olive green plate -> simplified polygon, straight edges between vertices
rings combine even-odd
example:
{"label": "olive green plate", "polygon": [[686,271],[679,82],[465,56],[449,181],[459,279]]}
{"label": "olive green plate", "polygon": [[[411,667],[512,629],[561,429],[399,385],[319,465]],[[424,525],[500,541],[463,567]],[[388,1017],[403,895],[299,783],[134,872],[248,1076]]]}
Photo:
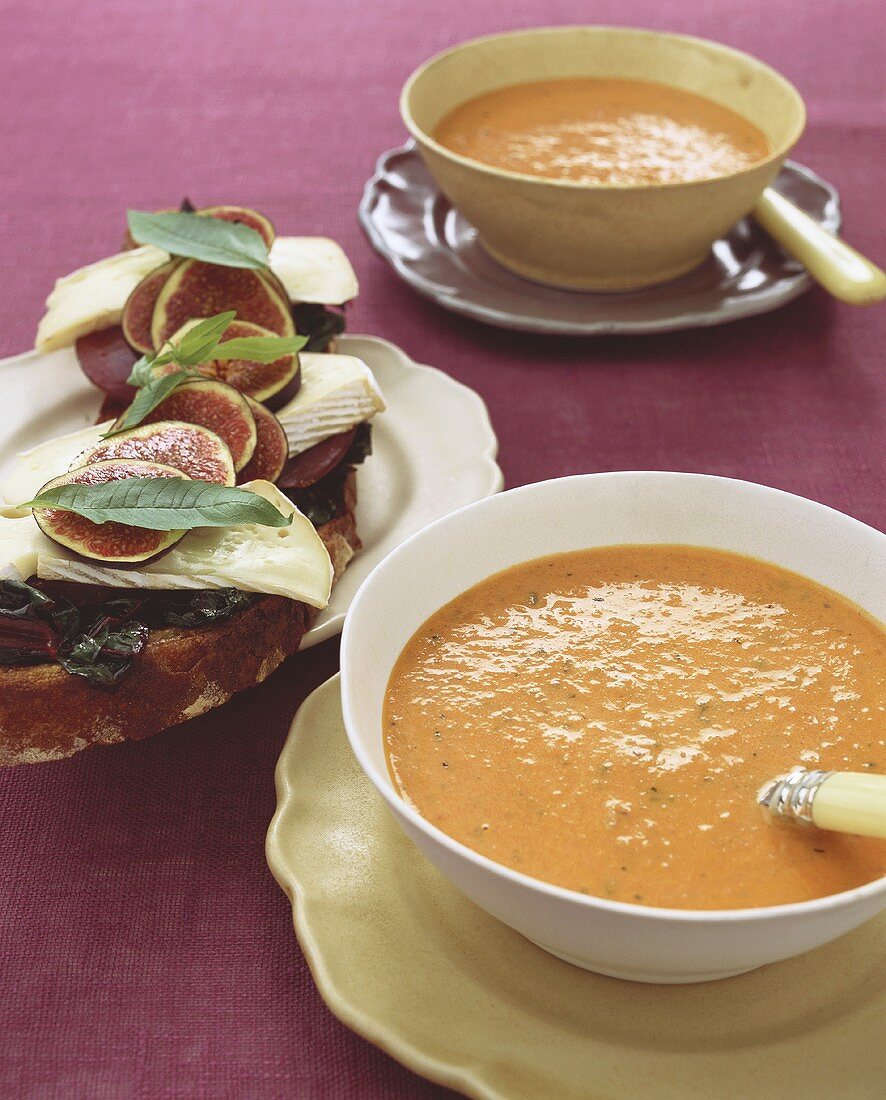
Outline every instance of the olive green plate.
{"label": "olive green plate", "polygon": [[278,808],[268,833],[266,851],[270,868],[292,902],[297,936],[325,1002],[344,1023],[420,1074],[473,1097],[500,1100],[625,1098],[700,1100],[849,1097],[859,1100],[881,1096],[886,1070],[883,1024],[886,1014],[886,916],[812,953],[728,980],[689,986],[641,986],[580,971],[543,952],[460,896],[405,838],[352,756],[342,724],[338,676],[312,693],[298,712],[276,769]]}

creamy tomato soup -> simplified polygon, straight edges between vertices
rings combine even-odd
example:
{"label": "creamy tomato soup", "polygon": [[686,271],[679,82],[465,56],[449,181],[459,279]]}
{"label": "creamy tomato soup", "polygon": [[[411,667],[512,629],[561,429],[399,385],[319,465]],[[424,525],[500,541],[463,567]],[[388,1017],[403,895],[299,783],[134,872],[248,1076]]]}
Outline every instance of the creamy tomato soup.
{"label": "creamy tomato soup", "polygon": [[433,137],[451,151],[495,167],[524,174],[584,183],[631,185],[676,183],[731,174],[765,158],[770,151],[766,135],[742,116],[701,96],[668,85],[629,79],[570,78],[517,84],[485,93],[457,107],[440,122]]}
{"label": "creamy tomato soup", "polygon": [[412,637],[392,670],[383,713],[387,759],[395,785],[424,817],[452,837],[503,865],[572,890],[626,902],[697,909],[761,906],[806,900],[854,887],[886,874],[886,842],[767,822],[755,801],[762,782],[796,765],[833,770],[885,771],[886,637],[883,627],[837,593],[781,568],[731,553],[682,546],[650,545],[591,549],[527,562],[488,578],[439,610]]}

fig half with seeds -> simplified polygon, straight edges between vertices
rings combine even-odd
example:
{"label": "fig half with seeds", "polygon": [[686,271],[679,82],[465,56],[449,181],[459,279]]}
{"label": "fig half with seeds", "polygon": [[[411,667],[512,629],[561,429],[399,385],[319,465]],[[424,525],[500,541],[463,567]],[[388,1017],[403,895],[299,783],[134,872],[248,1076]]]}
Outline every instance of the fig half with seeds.
{"label": "fig half with seeds", "polygon": [[[161,531],[145,529],[111,521],[99,524],[70,511],[59,509],[35,509],[34,518],[43,533],[56,542],[86,558],[110,564],[125,564],[142,563],[166,551],[183,537],[185,531]],[[45,484],[39,493],[61,485],[74,484],[94,485],[131,478],[175,478],[189,480],[181,471],[162,464],[132,459],[115,459],[102,461],[71,470]]]}
{"label": "fig half with seeds", "polygon": [[154,307],[151,329],[153,347],[159,348],[189,320],[211,317],[225,311],[234,310],[239,321],[252,322],[279,336],[294,336],[295,332],[289,301],[279,293],[275,280],[254,269],[226,267],[191,259],[182,261],[165,281]]}
{"label": "fig half with seeds", "polygon": [[247,400],[255,421],[257,432],[257,442],[251,459],[239,473],[237,479],[239,484],[258,479],[275,482],[282,472],[288,458],[288,442],[283,426],[277,417],[263,405],[248,396]]}
{"label": "fig half with seeds", "polygon": [[139,459],[169,466],[182,472],[192,479],[233,486],[236,480],[233,459],[227,444],[213,431],[199,424],[165,420],[142,424],[100,441],[78,456],[72,466],[77,467],[109,459]]}
{"label": "fig half with seeds", "polygon": [[[300,372],[300,361],[297,353],[292,353],[269,363],[245,359],[211,360],[196,367],[199,372],[209,378],[225,382],[244,394],[260,402],[269,402],[280,395],[295,395]],[[224,332],[223,341],[245,338],[273,337],[277,334],[255,324],[234,319]],[[192,319],[170,338],[170,343],[177,344],[189,329],[199,322]],[[155,375],[172,373],[180,369],[174,362],[153,367]]]}
{"label": "fig half with seeds", "polygon": [[213,380],[199,380],[181,385],[160,402],[142,423],[151,424],[161,421],[180,421],[201,426],[216,434],[228,447],[236,470],[242,469],[252,456],[256,443],[256,424],[246,398],[230,385]]}
{"label": "fig half with seeds", "polygon": [[179,261],[173,260],[164,264],[146,276],[130,294],[124,306],[121,321],[124,335],[130,346],[142,354],[148,354],[154,350],[151,335],[151,327],[156,301],[168,277],[178,265]]}

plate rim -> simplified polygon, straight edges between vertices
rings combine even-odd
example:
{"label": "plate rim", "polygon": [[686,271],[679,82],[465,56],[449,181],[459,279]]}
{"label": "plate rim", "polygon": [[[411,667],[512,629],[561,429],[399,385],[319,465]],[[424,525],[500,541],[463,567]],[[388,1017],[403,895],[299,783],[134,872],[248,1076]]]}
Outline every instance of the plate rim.
{"label": "plate rim", "polygon": [[[520,316],[494,306],[483,305],[445,289],[414,271],[400,254],[392,252],[385,244],[372,213],[378,184],[387,176],[388,161],[398,155],[419,155],[415,141],[411,139],[402,145],[386,150],[378,156],[373,173],[365,183],[358,209],[358,220],[372,248],[408,286],[427,299],[457,314],[488,325],[508,330],[548,335],[577,336],[625,336],[658,334],[717,326],[774,311],[800,296],[813,286],[812,276],[804,269],[779,281],[782,289],[770,290],[765,299],[759,290],[752,290],[734,302],[727,317],[714,310],[688,312],[662,319],[630,322],[598,320],[581,323]],[[824,219],[820,224],[830,232],[838,232],[842,223],[840,196],[836,188],[812,170],[796,161],[785,159],[783,166],[822,188],[827,194]]]}

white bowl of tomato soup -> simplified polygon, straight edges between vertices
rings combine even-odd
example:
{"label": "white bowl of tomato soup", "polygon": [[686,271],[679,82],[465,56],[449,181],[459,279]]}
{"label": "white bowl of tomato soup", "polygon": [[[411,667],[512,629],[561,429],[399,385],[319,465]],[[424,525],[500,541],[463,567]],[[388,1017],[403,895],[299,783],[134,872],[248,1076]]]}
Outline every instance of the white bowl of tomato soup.
{"label": "white bowl of tomato soup", "polygon": [[400,112],[437,184],[478,230],[480,241],[493,257],[512,271],[538,282],[572,289],[625,290],[669,281],[701,264],[714,241],[750,211],[803,131],[806,109],[792,84],[762,62],[726,46],[691,37],[624,28],[575,26],[512,32],[469,41],[435,56],[412,74],[401,92]]}
{"label": "white bowl of tomato soup", "polygon": [[646,982],[694,982],[726,977],[821,946],[886,907],[886,843],[768,822],[755,803],[760,784],[794,765],[835,770],[883,770],[886,690],[886,534],[822,505],[766,486],[701,474],[628,472],[576,476],[521,487],[466,507],[412,536],[377,567],[362,585],[347,615],[341,649],[343,715],[353,751],[407,835],[449,880],[482,908],[565,961],[611,976]]}

